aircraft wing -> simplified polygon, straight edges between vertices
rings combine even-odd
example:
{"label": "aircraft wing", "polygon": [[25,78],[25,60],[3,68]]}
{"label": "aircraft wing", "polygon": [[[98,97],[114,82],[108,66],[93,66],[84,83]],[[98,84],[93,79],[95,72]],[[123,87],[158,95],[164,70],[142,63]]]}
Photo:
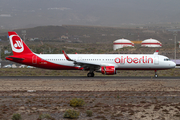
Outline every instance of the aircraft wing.
{"label": "aircraft wing", "polygon": [[62,51],[66,59],[67,60],[69,61],[73,61],[75,65],[80,66],[80,68],[84,68],[85,70],[88,69],[95,69],[93,70],[98,69],[99,69],[101,65],[101,64],[94,63],[85,61],[77,60],[73,60],[67,55],[65,51]]}
{"label": "aircraft wing", "polygon": [[74,64],[80,65],[80,66],[84,65],[95,66],[100,66],[102,65],[90,62],[78,61],[74,61]]}

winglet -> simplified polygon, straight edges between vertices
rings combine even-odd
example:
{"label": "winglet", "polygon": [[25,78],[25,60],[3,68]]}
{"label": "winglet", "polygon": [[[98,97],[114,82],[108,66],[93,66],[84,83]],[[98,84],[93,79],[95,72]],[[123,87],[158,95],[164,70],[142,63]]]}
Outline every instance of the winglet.
{"label": "winglet", "polygon": [[73,60],[69,58],[69,57],[63,49],[62,51],[63,53],[66,59],[66,60],[70,61],[74,61]]}
{"label": "winglet", "polygon": [[158,55],[159,50],[156,50],[156,52],[154,52],[154,55]]}

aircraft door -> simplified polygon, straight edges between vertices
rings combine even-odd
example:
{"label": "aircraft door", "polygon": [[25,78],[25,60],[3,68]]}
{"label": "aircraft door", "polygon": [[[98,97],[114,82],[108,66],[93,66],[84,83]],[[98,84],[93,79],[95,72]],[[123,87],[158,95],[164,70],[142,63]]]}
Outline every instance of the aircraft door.
{"label": "aircraft door", "polygon": [[159,65],[159,56],[155,56],[154,59],[154,63],[155,65]]}
{"label": "aircraft door", "polygon": [[38,56],[34,55],[32,57],[32,62],[33,64],[37,64],[37,57]]}

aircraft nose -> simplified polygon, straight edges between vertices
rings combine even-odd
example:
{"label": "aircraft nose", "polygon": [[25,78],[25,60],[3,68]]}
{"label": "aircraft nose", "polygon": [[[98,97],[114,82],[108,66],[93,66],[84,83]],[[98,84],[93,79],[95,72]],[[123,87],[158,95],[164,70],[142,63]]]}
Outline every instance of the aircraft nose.
{"label": "aircraft nose", "polygon": [[176,64],[175,62],[172,62],[171,65],[173,68],[177,65]]}

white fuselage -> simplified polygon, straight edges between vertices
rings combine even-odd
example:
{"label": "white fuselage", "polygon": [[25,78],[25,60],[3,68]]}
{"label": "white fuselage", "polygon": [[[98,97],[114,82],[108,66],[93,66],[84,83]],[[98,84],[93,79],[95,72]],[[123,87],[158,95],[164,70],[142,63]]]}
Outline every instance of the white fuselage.
{"label": "white fuselage", "polygon": [[[175,63],[171,61],[166,57],[161,55],[145,54],[68,54],[68,55],[72,60],[84,62],[88,63],[92,63],[101,66],[116,66],[114,67],[118,70],[123,69],[158,69],[166,69],[173,68],[175,67]],[[39,57],[45,61],[59,65],[68,66],[75,66],[73,61],[67,61],[64,55],[62,54],[35,54]],[[44,64],[46,64],[45,62]]]}

